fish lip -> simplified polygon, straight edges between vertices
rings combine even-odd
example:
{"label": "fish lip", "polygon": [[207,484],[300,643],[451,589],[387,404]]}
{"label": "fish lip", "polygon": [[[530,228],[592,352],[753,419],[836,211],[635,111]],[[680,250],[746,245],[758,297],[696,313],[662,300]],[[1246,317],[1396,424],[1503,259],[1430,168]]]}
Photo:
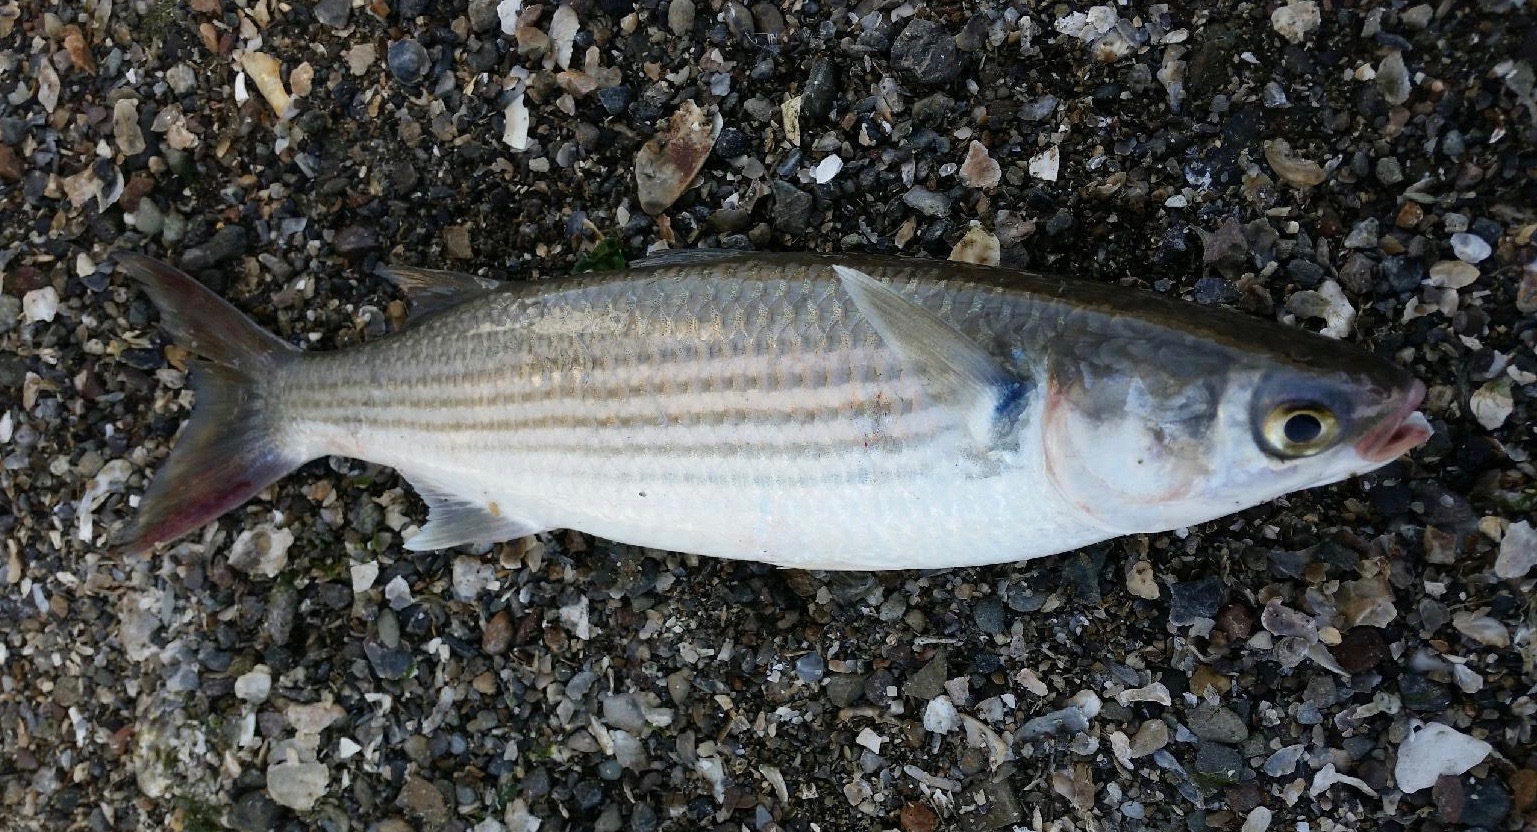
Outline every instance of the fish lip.
{"label": "fish lip", "polygon": [[1427,419],[1416,410],[1426,395],[1426,387],[1416,379],[1395,410],[1378,425],[1358,440],[1355,445],[1356,452],[1365,460],[1375,463],[1385,463],[1391,461],[1428,440],[1433,431]]}

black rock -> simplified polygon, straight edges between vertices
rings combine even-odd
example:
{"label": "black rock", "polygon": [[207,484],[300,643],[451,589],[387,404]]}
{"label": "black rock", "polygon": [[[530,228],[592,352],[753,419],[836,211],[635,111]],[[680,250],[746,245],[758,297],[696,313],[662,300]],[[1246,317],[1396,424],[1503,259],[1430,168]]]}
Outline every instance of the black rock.
{"label": "black rock", "polygon": [[1485,217],[1480,217],[1472,222],[1469,228],[1469,232],[1481,238],[1492,246],[1496,246],[1503,232],[1503,227],[1497,222]]}
{"label": "black rock", "polygon": [[404,21],[409,21],[431,12],[432,0],[397,0],[396,11],[399,18]]}
{"label": "black rock", "polygon": [[240,832],[268,832],[276,827],[282,808],[277,804],[263,791],[249,791],[236,800],[228,815],[228,824]]}
{"label": "black rock", "polygon": [[1210,276],[1199,279],[1193,288],[1192,297],[1196,302],[1206,305],[1235,303],[1239,299],[1240,293],[1230,282],[1222,278]]}
{"label": "black rock", "polygon": [[1383,259],[1380,265],[1380,272],[1395,292],[1405,292],[1417,290],[1426,276],[1425,266],[1417,259],[1404,256],[1391,256]]}
{"label": "black rock", "polygon": [[1194,765],[1195,772],[1200,775],[1211,785],[1229,785],[1239,782],[1244,766],[1243,756],[1235,749],[1226,745],[1208,741],[1200,743]]}
{"label": "black rock", "polygon": [[789,183],[782,180],[776,180],[772,186],[774,201],[772,219],[774,227],[783,233],[796,235],[805,233],[809,225],[814,200],[811,194],[805,193]]}
{"label": "black rock", "polygon": [[573,789],[573,794],[581,810],[588,811],[595,809],[603,803],[605,796],[605,791],[601,782],[594,780],[581,780]]}
{"label": "black rock", "polygon": [[1307,290],[1316,289],[1323,281],[1325,274],[1324,268],[1313,262],[1299,259],[1295,259],[1287,263],[1286,269],[1289,275],[1299,288]]}
{"label": "black rock", "polygon": [[872,674],[864,680],[863,690],[865,698],[873,704],[882,707],[890,703],[892,699],[891,689],[895,686],[895,678],[891,671],[883,668]]}
{"label": "black rock", "polygon": [[1217,576],[1210,576],[1196,581],[1176,583],[1171,586],[1170,622],[1176,626],[1187,626],[1199,618],[1213,618],[1220,608],[1224,594],[1223,582]]}
{"label": "black rock", "polygon": [[346,28],[349,19],[351,8],[350,0],[319,0],[313,7],[312,11],[316,20],[325,25],[337,29]]}
{"label": "black rock", "polygon": [[537,767],[521,780],[521,793],[531,801],[549,795],[551,788],[551,783],[549,773],[544,767]]}
{"label": "black rock", "polygon": [[1413,711],[1435,713],[1443,711],[1452,704],[1452,697],[1448,687],[1417,674],[1405,674],[1399,678],[1399,695],[1403,706]]}
{"label": "black rock", "polygon": [[997,597],[988,597],[979,602],[973,610],[973,617],[979,629],[990,635],[996,635],[1003,631],[1005,624],[1005,618],[1003,604]]}
{"label": "black rock", "polygon": [[165,365],[164,354],[163,350],[151,348],[130,348],[122,351],[119,355],[119,359],[125,363],[140,370],[151,371],[159,369]]}
{"label": "black rock", "polygon": [[379,678],[387,680],[397,680],[405,678],[410,672],[414,663],[409,651],[401,648],[387,648],[376,642],[370,641],[364,646],[364,651],[375,673]]}
{"label": "black rock", "polygon": [[110,271],[106,270],[97,270],[80,277],[81,283],[88,289],[93,292],[100,292],[105,291],[110,284]]}
{"label": "black rock", "polygon": [[181,265],[184,270],[192,272],[205,270],[243,256],[249,248],[248,234],[242,226],[231,224],[219,229],[206,243],[189,248],[183,253]]}
{"label": "black rock", "polygon": [[597,94],[599,102],[606,112],[611,115],[618,115],[626,111],[633,100],[633,94],[628,86],[621,85],[599,90]]}
{"label": "black rock", "polygon": [[649,804],[641,803],[636,805],[632,812],[630,820],[630,832],[655,832],[658,826],[658,816]]}
{"label": "black rock", "polygon": [[425,48],[413,38],[403,38],[392,43],[389,47],[387,55],[387,64],[390,71],[397,81],[409,85],[413,85],[421,81],[425,75],[430,64],[430,58]]}
{"label": "black rock", "polygon": [[1069,591],[1076,602],[1092,606],[1097,605],[1103,600],[1099,587],[1098,575],[1103,563],[1103,555],[1096,556],[1092,552],[1077,552],[1068,557],[1063,564],[1062,575],[1062,585]]}
{"label": "black rock", "polygon": [[355,225],[346,227],[337,232],[333,240],[333,246],[337,253],[344,255],[350,255],[359,254],[379,247],[380,243],[378,234],[372,229]]}
{"label": "black rock", "polygon": [[1368,492],[1368,499],[1374,509],[1382,515],[1390,517],[1406,514],[1412,509],[1413,495],[1406,483],[1397,483],[1389,485],[1377,485]]}
{"label": "black rock", "polygon": [[716,140],[713,151],[716,156],[723,159],[733,159],[744,155],[748,152],[750,145],[749,137],[742,131],[731,127],[727,127],[722,129]]}
{"label": "black rock", "polygon": [[947,83],[959,75],[964,65],[954,38],[944,27],[930,20],[913,19],[893,42],[890,54],[892,65],[908,81],[919,84],[936,85]]}
{"label": "black rock", "polygon": [[1464,785],[1464,801],[1458,823],[1466,827],[1481,827],[1492,830],[1504,828],[1504,822],[1512,808],[1511,796],[1502,783],[1492,776],[1479,779],[1469,779]]}
{"label": "black rock", "polygon": [[1440,484],[1432,481],[1418,481],[1411,484],[1410,489],[1417,504],[1416,507],[1427,522],[1439,526],[1448,527],[1470,522],[1474,516],[1473,508],[1465,496],[1452,492]]}
{"label": "black rock", "polygon": [[774,169],[777,176],[784,179],[794,176],[799,169],[805,154],[798,148],[792,148],[780,162],[776,165]]}
{"label": "black rock", "polygon": [[837,73],[832,61],[823,55],[813,60],[801,98],[801,117],[811,123],[821,122],[830,115],[834,93],[837,89]]}

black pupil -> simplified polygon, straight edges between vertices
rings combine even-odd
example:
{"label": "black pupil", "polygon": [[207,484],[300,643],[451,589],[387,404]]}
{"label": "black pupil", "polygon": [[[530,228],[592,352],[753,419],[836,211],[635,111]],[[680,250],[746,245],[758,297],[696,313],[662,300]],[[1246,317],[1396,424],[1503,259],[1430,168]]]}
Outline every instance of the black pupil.
{"label": "black pupil", "polygon": [[1296,413],[1287,418],[1284,427],[1284,432],[1288,441],[1297,444],[1305,444],[1315,441],[1323,433],[1323,426],[1317,416],[1307,413]]}

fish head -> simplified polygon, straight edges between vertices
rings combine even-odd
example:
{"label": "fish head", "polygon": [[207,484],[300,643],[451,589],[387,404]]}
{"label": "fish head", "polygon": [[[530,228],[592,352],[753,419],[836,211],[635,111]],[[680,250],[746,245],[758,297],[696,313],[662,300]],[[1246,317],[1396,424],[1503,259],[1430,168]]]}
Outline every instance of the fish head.
{"label": "fish head", "polygon": [[1425,395],[1424,385],[1402,369],[1335,344],[1343,352],[1304,356],[1303,360],[1212,349],[1178,349],[1154,361],[1102,363],[1055,376],[1044,419],[1044,453],[1048,478],[1061,496],[1106,529],[1118,533],[1163,531],[1204,522],[1304,489],[1330,484],[1377,469],[1426,441],[1433,431],[1417,408]]}

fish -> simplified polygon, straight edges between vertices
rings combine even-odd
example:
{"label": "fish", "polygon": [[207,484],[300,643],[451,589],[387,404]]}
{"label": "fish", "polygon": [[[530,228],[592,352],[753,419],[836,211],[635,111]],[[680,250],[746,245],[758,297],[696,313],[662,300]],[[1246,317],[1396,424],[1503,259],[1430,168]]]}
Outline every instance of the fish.
{"label": "fish", "polygon": [[161,328],[187,353],[195,403],[189,419],[115,544],[120,552],[144,552],[212,522],[307,462],[331,455],[395,468],[427,503],[427,520],[403,544],[407,550],[430,551],[570,529],[637,546],[806,569],[839,570],[937,569],[1029,560],[1124,536],[1177,530],[1380,468],[1426,441],[1433,429],[1418,409],[1426,389],[1410,372],[1356,347],[1230,309],[1205,307],[1131,288],[976,265],[885,256],[688,250],[639,261],[623,270],[502,284],[469,275],[399,266],[380,271],[413,301],[413,317],[401,331],[338,351],[302,351],[261,328],[194,278],[145,254],[117,252],[117,266],[158,306]]}

